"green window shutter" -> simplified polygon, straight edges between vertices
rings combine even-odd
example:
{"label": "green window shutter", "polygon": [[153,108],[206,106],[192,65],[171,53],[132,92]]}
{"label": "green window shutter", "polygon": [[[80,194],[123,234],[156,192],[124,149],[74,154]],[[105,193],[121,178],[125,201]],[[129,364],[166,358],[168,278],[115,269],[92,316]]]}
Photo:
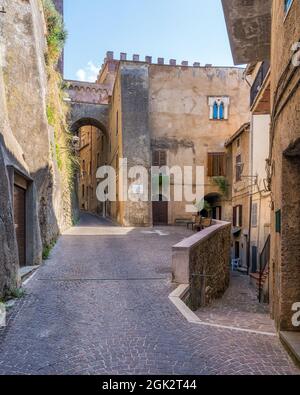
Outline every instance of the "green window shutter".
{"label": "green window shutter", "polygon": [[276,233],[281,233],[281,210],[277,210],[275,214],[276,218],[275,224],[276,228]]}

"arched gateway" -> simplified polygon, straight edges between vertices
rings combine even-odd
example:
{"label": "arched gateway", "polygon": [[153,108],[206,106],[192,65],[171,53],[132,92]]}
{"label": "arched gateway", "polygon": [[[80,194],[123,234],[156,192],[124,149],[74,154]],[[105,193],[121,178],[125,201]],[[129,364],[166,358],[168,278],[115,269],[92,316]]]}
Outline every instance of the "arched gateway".
{"label": "arched gateway", "polygon": [[108,104],[109,90],[107,86],[103,84],[73,81],[66,81],[67,85],[68,100],[70,104],[70,109],[69,122],[72,133],[79,138],[77,151],[80,164],[80,170],[77,175],[76,180],[76,188],[78,192],[78,202],[80,210],[95,212],[105,216],[107,211],[106,205],[97,201],[96,193],[98,182],[96,178],[97,169],[101,166],[107,164],[107,153],[109,144],[108,123]]}

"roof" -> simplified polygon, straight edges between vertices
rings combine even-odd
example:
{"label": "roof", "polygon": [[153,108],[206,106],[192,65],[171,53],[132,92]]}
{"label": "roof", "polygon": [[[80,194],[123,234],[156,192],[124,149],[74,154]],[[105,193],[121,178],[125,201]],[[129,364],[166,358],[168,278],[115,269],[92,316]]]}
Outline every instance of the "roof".
{"label": "roof", "polygon": [[249,0],[245,1],[239,0],[222,0],[223,7],[231,48],[234,61],[236,65],[246,64],[259,61],[267,60],[270,58],[271,42],[271,16],[272,0]]}
{"label": "roof", "polygon": [[225,142],[225,146],[226,148],[233,143],[233,141],[237,139],[244,131],[248,131],[250,128],[250,122],[243,124],[229,139]]}

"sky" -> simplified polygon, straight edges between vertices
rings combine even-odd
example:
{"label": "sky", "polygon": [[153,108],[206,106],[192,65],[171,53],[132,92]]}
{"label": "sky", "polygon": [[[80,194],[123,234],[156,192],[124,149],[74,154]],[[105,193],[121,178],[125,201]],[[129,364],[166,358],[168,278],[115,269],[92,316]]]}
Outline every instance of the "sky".
{"label": "sky", "polygon": [[218,66],[232,66],[233,64],[222,8],[221,0],[80,0],[64,0],[65,8],[65,23],[68,34],[68,38],[65,50],[65,78],[94,82],[105,57],[107,51],[114,51],[116,60],[121,52],[126,52],[131,60],[133,54],[140,54],[142,61],[146,55],[153,56],[153,62],[156,62],[158,57],[163,57],[167,63],[171,59],[177,59],[178,64],[185,59],[191,63],[199,62],[203,65],[208,63]]}

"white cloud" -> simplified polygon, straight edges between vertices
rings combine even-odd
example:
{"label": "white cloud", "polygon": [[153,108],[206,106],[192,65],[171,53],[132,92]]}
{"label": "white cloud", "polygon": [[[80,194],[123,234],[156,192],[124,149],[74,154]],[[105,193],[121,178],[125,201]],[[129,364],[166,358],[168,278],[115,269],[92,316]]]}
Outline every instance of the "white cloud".
{"label": "white cloud", "polygon": [[76,72],[76,76],[80,82],[81,81],[94,82],[98,79],[97,78],[100,68],[101,67],[96,65],[91,61],[89,61],[85,67],[80,69]]}

